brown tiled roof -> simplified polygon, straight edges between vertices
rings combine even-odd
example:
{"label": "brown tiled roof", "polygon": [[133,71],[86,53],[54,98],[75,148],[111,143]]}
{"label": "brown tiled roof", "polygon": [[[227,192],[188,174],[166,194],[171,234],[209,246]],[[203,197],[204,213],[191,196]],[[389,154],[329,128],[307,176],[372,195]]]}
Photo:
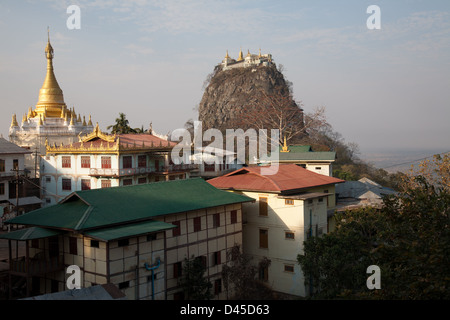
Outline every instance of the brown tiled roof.
{"label": "brown tiled roof", "polygon": [[245,167],[220,177],[214,178],[207,181],[217,188],[224,189],[241,190],[254,191],[282,193],[297,192],[304,189],[320,186],[330,185],[345,182],[343,180],[328,176],[319,174],[303,168],[294,164],[280,164],[277,173],[272,175],[265,175],[261,174],[261,166],[249,167]]}

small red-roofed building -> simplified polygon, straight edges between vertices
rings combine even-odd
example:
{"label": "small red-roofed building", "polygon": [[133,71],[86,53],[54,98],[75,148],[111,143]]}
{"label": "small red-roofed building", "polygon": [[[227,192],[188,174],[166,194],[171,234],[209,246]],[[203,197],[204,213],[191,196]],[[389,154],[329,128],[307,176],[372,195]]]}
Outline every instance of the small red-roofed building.
{"label": "small red-roofed building", "polygon": [[173,165],[170,160],[170,151],[177,144],[148,133],[136,134],[116,134],[112,135],[103,133],[97,125],[92,132],[80,138],[78,142],[64,145],[46,145],[46,155],[41,158],[41,185],[43,189],[42,195],[44,206],[54,204],[74,191],[140,184],[170,180],[186,179],[195,166],[191,164]]}
{"label": "small red-roofed building", "polygon": [[243,252],[251,256],[253,263],[257,264],[265,257],[271,260],[270,266],[259,270],[259,279],[265,281],[275,291],[294,296],[307,296],[308,292],[304,282],[304,277],[297,259],[297,255],[303,253],[303,243],[309,236],[320,236],[328,231],[328,219],[334,211],[335,205],[335,185],[345,181],[332,177],[316,173],[295,164],[279,164],[277,173],[270,175],[263,175],[262,166],[249,166],[207,181],[216,188],[245,195],[256,200],[255,203],[249,203],[243,204]]}

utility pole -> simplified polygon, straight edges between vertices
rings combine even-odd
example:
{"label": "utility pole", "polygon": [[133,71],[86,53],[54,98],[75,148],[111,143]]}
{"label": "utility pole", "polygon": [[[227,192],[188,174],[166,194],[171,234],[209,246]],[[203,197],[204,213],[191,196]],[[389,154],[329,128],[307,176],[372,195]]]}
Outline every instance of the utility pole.
{"label": "utility pole", "polygon": [[17,166],[10,170],[16,172],[16,208],[17,216],[19,216],[19,187],[20,179],[19,172],[24,170],[19,170],[19,167]]}

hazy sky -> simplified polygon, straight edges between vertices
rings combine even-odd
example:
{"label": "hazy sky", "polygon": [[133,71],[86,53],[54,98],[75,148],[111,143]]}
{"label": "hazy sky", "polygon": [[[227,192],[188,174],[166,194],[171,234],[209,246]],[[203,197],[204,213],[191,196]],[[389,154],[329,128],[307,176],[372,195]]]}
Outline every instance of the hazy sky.
{"label": "hazy sky", "polygon": [[[12,114],[16,113],[19,121],[30,106],[35,106],[46,72],[45,47],[49,25],[51,42],[55,52],[54,68],[67,105],[83,115],[89,116],[105,130],[107,125],[112,124],[120,112],[124,112],[133,127],[147,127],[152,121],[154,130],[162,134],[182,127],[189,118],[197,119],[196,107],[202,99],[204,79],[228,52],[235,59],[240,49],[254,53],[271,53],[276,63],[284,65],[284,75],[293,85],[295,99],[303,102],[305,112],[311,112],[315,107],[325,106],[328,120],[347,142],[356,142],[363,153],[379,149],[434,149],[442,152],[450,150],[450,1],[416,0],[374,1],[267,1],[263,0],[217,1],[205,0],[173,1],[119,0],[75,1],[47,0],[33,1],[1,0],[0,5],[0,94],[1,100],[0,133],[7,137]],[[378,5],[381,10],[381,30],[368,30],[366,23],[370,15],[366,11],[369,5]],[[71,4],[79,5],[81,16],[81,29],[69,30],[65,24],[70,15],[66,11]]]}

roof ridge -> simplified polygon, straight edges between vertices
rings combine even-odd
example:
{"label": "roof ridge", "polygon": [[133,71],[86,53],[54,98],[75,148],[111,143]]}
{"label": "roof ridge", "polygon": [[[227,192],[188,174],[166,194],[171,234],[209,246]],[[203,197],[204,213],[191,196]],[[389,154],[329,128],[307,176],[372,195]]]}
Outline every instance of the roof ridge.
{"label": "roof ridge", "polygon": [[77,224],[74,228],[74,230],[78,230],[82,229],[82,226],[86,221],[90,215],[91,211],[92,213],[93,208],[92,206],[88,206],[88,207],[81,218],[80,219]]}
{"label": "roof ridge", "polygon": [[263,178],[267,180],[273,185],[280,191],[283,189],[272,179],[271,179],[266,175],[261,174],[261,166],[258,166],[259,172],[255,171],[252,170],[251,172],[257,175],[262,178]]}

